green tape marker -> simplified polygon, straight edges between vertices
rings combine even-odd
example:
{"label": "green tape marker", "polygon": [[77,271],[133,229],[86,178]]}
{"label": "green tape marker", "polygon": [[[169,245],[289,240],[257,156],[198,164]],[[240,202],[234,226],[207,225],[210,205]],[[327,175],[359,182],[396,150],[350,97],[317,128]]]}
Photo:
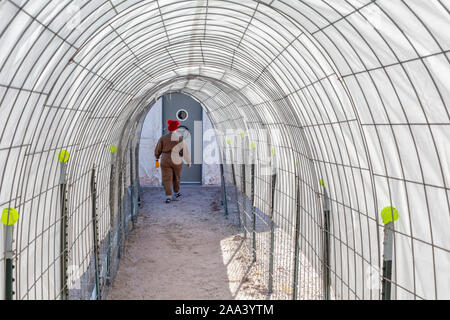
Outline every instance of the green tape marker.
{"label": "green tape marker", "polygon": [[70,153],[66,150],[64,150],[64,149],[60,151],[58,155],[59,162],[63,163],[67,163],[68,162],[70,157]]}
{"label": "green tape marker", "polygon": [[1,220],[2,223],[6,226],[11,226],[15,224],[18,220],[19,219],[19,215],[17,210],[12,208],[5,208],[2,213]]}
{"label": "green tape marker", "polygon": [[110,147],[110,152],[114,154],[115,153],[116,153],[118,149],[117,146],[113,145]]}
{"label": "green tape marker", "polygon": [[130,136],[130,140],[134,140],[134,136]]}
{"label": "green tape marker", "polygon": [[324,187],[325,187],[325,185],[323,180],[321,177],[320,181],[320,185]]}
{"label": "green tape marker", "polygon": [[381,216],[384,224],[387,224],[393,221],[397,221],[399,218],[399,214],[397,209],[389,206],[390,207],[385,207],[381,212]]}

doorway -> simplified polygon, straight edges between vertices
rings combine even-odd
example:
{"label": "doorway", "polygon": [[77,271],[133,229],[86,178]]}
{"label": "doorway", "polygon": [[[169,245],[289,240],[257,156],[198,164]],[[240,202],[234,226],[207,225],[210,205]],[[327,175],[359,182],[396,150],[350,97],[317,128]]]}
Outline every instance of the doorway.
{"label": "doorway", "polygon": [[[163,97],[162,114],[162,121],[163,135],[168,133],[167,122],[169,120],[176,120],[180,121],[180,127],[178,131],[183,137],[191,154],[192,162],[191,168],[188,168],[184,163],[181,178],[181,184],[202,184],[202,161],[203,155],[202,151],[203,147],[202,143],[203,127],[203,110],[201,104],[189,96],[179,93],[170,93],[172,94],[167,94]],[[195,140],[198,145],[194,145]],[[201,135],[198,137],[195,135]]]}

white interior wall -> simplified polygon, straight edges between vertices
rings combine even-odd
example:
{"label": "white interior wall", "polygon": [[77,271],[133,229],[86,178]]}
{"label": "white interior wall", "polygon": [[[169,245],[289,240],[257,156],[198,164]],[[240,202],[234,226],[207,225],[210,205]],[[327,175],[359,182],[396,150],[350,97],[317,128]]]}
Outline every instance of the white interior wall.
{"label": "white interior wall", "polygon": [[160,170],[155,168],[154,149],[161,135],[162,129],[162,99],[158,99],[154,106],[150,110],[146,118],[142,129],[140,146],[139,165],[139,172],[141,185],[161,185],[162,182],[161,177]]}

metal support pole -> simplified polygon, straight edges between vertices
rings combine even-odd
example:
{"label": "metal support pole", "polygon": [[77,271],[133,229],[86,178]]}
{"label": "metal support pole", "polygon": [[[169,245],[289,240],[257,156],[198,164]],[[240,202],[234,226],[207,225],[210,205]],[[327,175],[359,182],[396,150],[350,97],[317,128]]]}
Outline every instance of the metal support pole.
{"label": "metal support pole", "polygon": [[297,176],[295,177],[296,185],[296,223],[295,227],[294,260],[294,267],[293,296],[293,300],[296,300],[298,295],[298,278],[300,245],[299,247],[300,233],[300,188],[299,177]]}
{"label": "metal support pole", "polygon": [[384,241],[383,268],[382,291],[382,300],[391,300],[391,288],[392,266],[392,259],[393,253],[392,255],[393,245],[393,238],[394,222],[390,221],[392,222],[385,224],[384,231]]}
{"label": "metal support pole", "polygon": [[111,228],[108,232],[107,237],[108,244],[107,248],[106,261],[106,269],[105,282],[107,286],[110,285],[111,271],[111,256],[112,234],[112,230]]}
{"label": "metal support pole", "polygon": [[110,229],[108,233],[108,240],[107,259],[106,284],[109,285],[111,277],[111,260],[113,240],[114,222],[114,211],[115,213],[114,196],[115,191],[114,187],[115,175],[114,176],[115,170],[115,152],[111,154],[110,177],[110,188],[109,192],[110,198],[109,207],[110,205]]}
{"label": "metal support pole", "polygon": [[239,227],[241,227],[241,218],[239,202],[238,195],[237,183],[236,178],[234,164],[231,164],[232,170],[233,182],[235,189],[236,204],[239,224]]}
{"label": "metal support pole", "polygon": [[14,280],[13,275],[13,271],[14,267],[13,262],[14,253],[12,247],[13,225],[5,225],[4,227],[6,239],[5,244],[5,300],[13,300],[14,291],[13,290],[13,284]]}
{"label": "metal support pole", "polygon": [[325,300],[330,300],[330,289],[331,285],[330,272],[330,242],[331,232],[330,227],[331,229],[330,220],[330,202],[326,188],[322,182],[323,189],[324,193],[323,207],[324,213],[324,256],[323,261],[324,265],[323,270],[324,292],[324,296]]}
{"label": "metal support pole", "polygon": [[252,242],[253,258],[253,262],[256,262],[256,218],[255,197],[255,165],[256,164],[252,163],[251,168],[251,203],[252,209],[251,207],[252,217],[252,223],[253,227],[252,236]]}
{"label": "metal support pole", "polygon": [[121,207],[122,227],[122,231],[123,235],[122,236],[122,242],[124,247],[127,235],[127,214],[125,206],[126,202],[124,201],[125,199],[126,185],[126,181],[125,176],[126,178],[126,172],[125,174],[126,168],[124,164],[121,169],[121,175],[122,179],[121,180],[120,191]]}
{"label": "metal support pole", "polygon": [[139,152],[140,144],[136,142],[135,151],[135,197],[136,211],[135,213],[136,217],[139,211],[139,207],[141,206],[140,189],[140,185],[139,168]]}
{"label": "metal support pole", "polygon": [[220,165],[221,178],[222,188],[222,193],[223,203],[225,211],[225,217],[228,218],[228,206],[226,190],[226,184],[224,172],[224,167],[222,162]]}
{"label": "metal support pole", "polygon": [[118,204],[118,235],[117,237],[118,255],[119,260],[121,257],[121,252],[122,234],[123,234],[122,230],[123,220],[122,215],[123,217],[122,194],[122,170],[119,170],[118,177],[118,200],[117,198]]}
{"label": "metal support pole", "polygon": [[277,177],[276,172],[272,174],[271,179],[271,194],[270,223],[270,245],[269,268],[269,284],[268,289],[269,293],[273,293],[273,284],[274,262],[274,242],[275,238],[274,231],[274,207],[275,195],[276,179]]}
{"label": "metal support pole", "polygon": [[68,300],[68,274],[67,276],[68,268],[68,243],[67,239],[68,237],[67,230],[68,232],[67,213],[67,183],[66,179],[67,163],[60,162],[61,166],[60,177],[60,184],[59,188],[60,194],[60,215],[61,220],[60,224],[61,228],[60,239],[60,248],[61,256],[60,260],[61,276],[60,280],[61,282],[61,300]]}
{"label": "metal support pole", "polygon": [[100,286],[99,263],[99,235],[98,224],[97,207],[96,203],[97,197],[95,176],[96,172],[93,167],[91,177],[91,200],[92,222],[93,230],[94,252],[94,256],[95,278],[95,285],[96,299],[99,300],[101,299],[100,290]]}
{"label": "metal support pole", "polygon": [[247,204],[246,185],[246,169],[245,164],[246,163],[242,164],[242,171],[241,169],[242,175],[242,194],[243,222],[244,235],[244,239],[247,239]]}
{"label": "metal support pole", "polygon": [[132,145],[130,145],[130,161],[129,165],[130,169],[130,193],[131,191],[130,200],[130,207],[132,226],[134,230],[135,225],[134,214],[135,208],[134,193],[135,195],[134,188],[134,182],[133,163],[134,163],[133,158],[133,154]]}

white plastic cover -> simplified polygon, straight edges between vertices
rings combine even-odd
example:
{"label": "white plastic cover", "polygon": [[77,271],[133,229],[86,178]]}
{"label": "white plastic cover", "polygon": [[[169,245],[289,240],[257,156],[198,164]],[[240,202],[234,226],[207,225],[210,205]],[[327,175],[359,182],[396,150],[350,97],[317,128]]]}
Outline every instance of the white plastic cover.
{"label": "white plastic cover", "polygon": [[[124,150],[122,129],[133,130],[131,120],[165,92],[184,92],[201,101],[218,131],[232,128],[248,132],[249,139],[259,143],[262,130],[270,135],[268,150],[276,148],[280,181],[277,186],[276,218],[294,224],[296,172],[301,182],[302,204],[302,250],[315,266],[321,263],[322,253],[320,185],[321,178],[331,200],[331,277],[334,296],[339,299],[379,299],[383,251],[383,224],[379,213],[387,206],[396,207],[400,217],[395,223],[392,292],[395,299],[450,299],[450,129],[450,54],[450,2],[446,0],[247,0],[94,0],[5,0],[0,2],[0,210],[11,206],[19,211],[21,220],[15,225],[16,279],[16,299],[55,299],[60,297],[59,241],[60,225],[58,197],[59,171],[57,154],[61,148],[70,151],[68,195],[70,264],[87,269],[93,248],[89,194],[89,176],[93,164],[97,167],[102,239],[109,229],[109,145],[118,145]],[[257,206],[265,211],[268,196],[267,179],[258,179]],[[0,298],[4,293],[4,269],[0,267]],[[5,260],[2,243],[0,263]]]}

